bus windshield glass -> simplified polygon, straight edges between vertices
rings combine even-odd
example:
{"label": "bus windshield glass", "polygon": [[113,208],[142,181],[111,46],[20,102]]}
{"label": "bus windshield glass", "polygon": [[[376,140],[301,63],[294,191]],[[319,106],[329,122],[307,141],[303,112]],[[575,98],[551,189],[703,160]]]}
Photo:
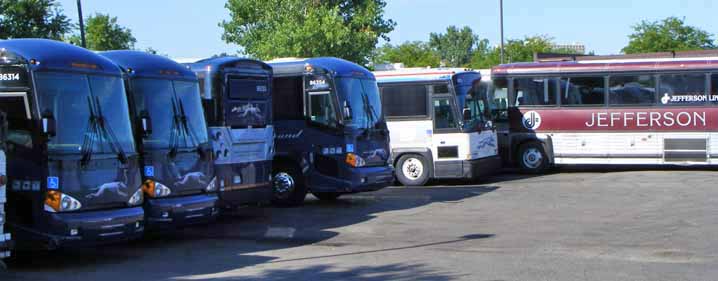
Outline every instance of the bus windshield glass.
{"label": "bus windshield glass", "polygon": [[[40,72],[35,75],[40,111],[43,116],[51,116],[57,124],[56,136],[49,138],[48,149],[51,153],[68,154],[82,153],[83,145],[91,144],[90,150],[95,153],[114,153],[118,152],[112,147],[120,148],[125,153],[135,152],[134,145],[122,79],[117,77],[68,73]],[[91,129],[91,116],[100,117],[105,119],[104,128],[115,136],[110,138],[107,134]]]}
{"label": "bus windshield glass", "polygon": [[479,82],[481,78],[479,74],[472,74],[468,75],[463,75],[459,76],[454,79],[456,93],[457,105],[461,112],[469,112],[470,118],[464,121],[465,129],[476,129],[478,126],[486,121],[486,116],[488,108],[487,96],[486,94],[488,89]]}
{"label": "bus windshield glass", "polygon": [[376,127],[379,122],[383,121],[382,111],[382,107],[378,88],[375,80],[355,78],[338,78],[335,80],[340,104],[340,108],[345,108],[345,105],[349,107],[350,117],[345,110],[340,110],[344,116],[345,124],[358,128],[368,129]]}
{"label": "bus windshield glass", "polygon": [[149,149],[194,148],[208,141],[204,116],[201,106],[198,84],[194,82],[157,79],[134,79],[132,83],[135,106],[138,112],[149,116],[152,123],[152,132],[143,139],[143,146]]}

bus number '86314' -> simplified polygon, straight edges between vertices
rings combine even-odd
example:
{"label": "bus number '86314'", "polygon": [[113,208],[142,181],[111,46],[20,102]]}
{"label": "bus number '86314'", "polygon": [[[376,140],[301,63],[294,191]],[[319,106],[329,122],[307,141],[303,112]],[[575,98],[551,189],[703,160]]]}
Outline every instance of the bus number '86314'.
{"label": "bus number '86314'", "polygon": [[20,79],[20,74],[18,73],[2,73],[4,74],[0,74],[0,81],[19,81]]}

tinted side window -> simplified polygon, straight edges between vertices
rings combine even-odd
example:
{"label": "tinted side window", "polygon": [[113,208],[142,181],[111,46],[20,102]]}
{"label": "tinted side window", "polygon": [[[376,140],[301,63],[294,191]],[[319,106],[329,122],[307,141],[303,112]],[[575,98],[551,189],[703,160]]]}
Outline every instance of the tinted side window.
{"label": "tinted side window", "polygon": [[434,84],[436,85],[432,85],[433,93],[435,95],[445,94],[449,94],[450,93],[448,84]]}
{"label": "tinted side window", "polygon": [[493,81],[494,85],[493,89],[489,91],[489,106],[491,110],[493,120],[501,121],[502,120],[507,120],[508,116],[507,111],[509,103],[508,98],[508,81],[505,79],[497,79]]}
{"label": "tinted side window", "polygon": [[705,74],[665,74],[660,76],[660,89],[659,93],[660,97],[660,102],[663,104],[704,104],[706,100],[705,92],[706,78]]}
{"label": "tinted side window", "polygon": [[573,77],[569,78],[561,78],[560,87],[561,104],[567,106],[579,106],[600,105],[604,105],[604,91],[605,87],[604,82],[604,77]]}
{"label": "tinted side window", "polygon": [[457,128],[456,120],[452,108],[451,103],[449,98],[438,98],[433,100],[434,112],[434,121],[435,129],[450,129]]}
{"label": "tinted side window", "polygon": [[711,77],[711,81],[710,98],[711,102],[716,103],[718,103],[718,74],[713,74]]}
{"label": "tinted side window", "polygon": [[647,105],[654,104],[656,88],[654,76],[649,75],[632,75],[628,76],[612,76],[609,80],[609,103],[612,105]]}
{"label": "tinted side window", "polygon": [[390,86],[382,86],[381,91],[382,104],[385,117],[389,118],[396,117],[424,117],[428,116],[427,103],[427,96],[428,94],[426,85],[392,85]]}
{"label": "tinted side window", "polygon": [[303,82],[303,78],[299,76],[295,77],[273,77],[273,111],[275,120],[300,120],[304,119],[304,103]]}
{"label": "tinted side window", "polygon": [[556,104],[557,83],[557,79],[542,79],[524,78],[514,79],[514,91],[516,99],[516,106],[554,105]]}

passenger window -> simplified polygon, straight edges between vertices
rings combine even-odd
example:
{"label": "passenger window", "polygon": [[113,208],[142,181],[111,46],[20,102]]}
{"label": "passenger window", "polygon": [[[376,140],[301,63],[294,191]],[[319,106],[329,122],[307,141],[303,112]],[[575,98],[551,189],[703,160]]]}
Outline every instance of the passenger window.
{"label": "passenger window", "polygon": [[433,88],[433,94],[436,95],[444,94],[448,94],[450,93],[448,84],[437,84],[432,86]]}
{"label": "passenger window", "polygon": [[556,105],[556,101],[557,85],[556,86],[557,79],[544,79],[523,78],[514,80],[514,91],[516,98],[515,106],[529,106],[552,105]]}
{"label": "passenger window", "polygon": [[665,105],[675,104],[679,104],[683,105],[688,104],[704,104],[706,101],[705,89],[706,91],[706,78],[705,74],[684,74],[670,75],[660,75],[660,89],[659,93],[660,97],[660,102]]}
{"label": "passenger window", "polygon": [[567,106],[579,106],[604,105],[604,92],[605,86],[603,77],[572,77],[570,78],[562,78],[560,84],[561,104]]}
{"label": "passenger window", "polygon": [[435,129],[450,129],[457,128],[456,120],[454,116],[450,100],[449,98],[439,98],[433,100],[434,112],[434,125]]}
{"label": "passenger window", "polygon": [[609,80],[609,103],[612,105],[647,105],[654,104],[656,90],[654,77],[650,75],[633,75],[629,76],[612,76]]}
{"label": "passenger window", "polygon": [[508,81],[505,79],[497,79],[493,81],[493,89],[489,91],[489,99],[492,119],[498,121],[503,121],[508,120],[508,111],[507,111],[509,102],[508,99]]}
{"label": "passenger window", "polygon": [[331,127],[335,127],[338,122],[336,116],[333,103],[332,104],[330,93],[328,92],[309,92],[310,104],[310,118],[312,122],[314,122]]}
{"label": "passenger window", "polygon": [[384,115],[388,118],[401,118],[414,117],[425,118],[429,115],[427,106],[428,102],[427,98],[428,94],[427,87],[424,85],[392,85],[390,86],[382,86],[381,91],[382,107],[383,105]]}
{"label": "passenger window", "polygon": [[713,74],[711,77],[711,84],[710,97],[710,101],[713,103],[718,103],[718,74]]}

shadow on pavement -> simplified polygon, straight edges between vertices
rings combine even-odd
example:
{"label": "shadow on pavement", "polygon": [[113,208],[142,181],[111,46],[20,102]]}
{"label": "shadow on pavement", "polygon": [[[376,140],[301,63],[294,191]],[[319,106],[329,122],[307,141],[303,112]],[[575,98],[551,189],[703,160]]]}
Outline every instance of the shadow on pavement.
{"label": "shadow on pavement", "polygon": [[440,272],[432,269],[428,266],[423,264],[386,264],[388,265],[370,266],[362,266],[350,268],[339,268],[329,265],[316,265],[298,269],[281,269],[269,270],[257,276],[242,278],[233,277],[205,279],[214,281],[245,280],[296,281],[294,280],[347,280],[370,281],[383,281],[387,280],[404,281],[414,280],[419,281],[446,281],[455,279],[455,274]]}
{"label": "shadow on pavement", "polygon": [[[384,212],[411,209],[435,203],[455,203],[498,190],[497,186],[467,186],[451,188],[442,187],[398,188],[388,188],[380,191],[346,196],[335,202],[318,201],[309,195],[305,206],[297,208],[262,208],[238,215],[223,216],[216,223],[188,228],[167,235],[153,235],[143,240],[103,247],[20,254],[18,258],[10,264],[10,272],[0,273],[0,280],[50,280],[55,281],[59,275],[75,280],[127,281],[132,280],[170,280],[189,276],[208,275],[237,270],[269,262],[282,262],[281,257],[262,255],[261,252],[297,247],[319,243],[341,234],[330,229],[362,223],[373,219]],[[256,279],[283,280],[287,279],[303,280],[303,275],[316,276],[313,280],[336,279],[342,276],[356,277],[360,280],[427,280],[420,277],[433,275],[416,265],[388,265],[373,267],[361,267],[344,271],[329,271],[327,267],[310,266],[297,271],[269,271],[268,275]],[[486,233],[463,237],[458,240],[365,252],[396,251],[400,250],[492,237]],[[307,259],[324,258],[319,254],[307,253]],[[430,280],[449,280],[439,275]],[[342,254],[357,255],[363,252]]]}

